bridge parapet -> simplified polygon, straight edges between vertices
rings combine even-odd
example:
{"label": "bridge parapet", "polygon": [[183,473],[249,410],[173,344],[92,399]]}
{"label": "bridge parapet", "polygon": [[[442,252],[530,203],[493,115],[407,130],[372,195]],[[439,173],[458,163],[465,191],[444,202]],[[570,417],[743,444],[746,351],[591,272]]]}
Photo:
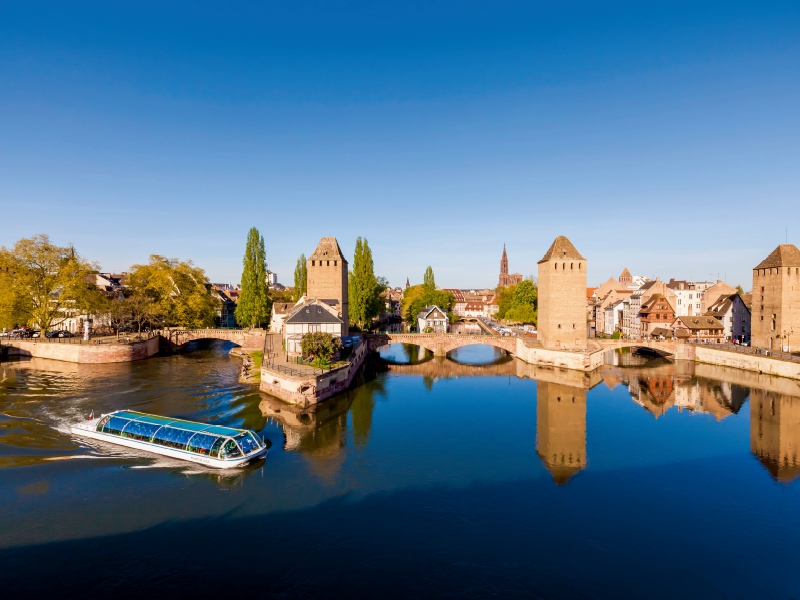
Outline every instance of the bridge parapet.
{"label": "bridge parapet", "polygon": [[375,350],[382,346],[394,343],[405,343],[419,346],[431,351],[436,355],[442,356],[458,348],[471,345],[490,345],[503,350],[512,355],[516,352],[516,338],[511,336],[499,336],[464,334],[442,333],[382,333],[380,334],[369,334],[365,336],[371,350]]}

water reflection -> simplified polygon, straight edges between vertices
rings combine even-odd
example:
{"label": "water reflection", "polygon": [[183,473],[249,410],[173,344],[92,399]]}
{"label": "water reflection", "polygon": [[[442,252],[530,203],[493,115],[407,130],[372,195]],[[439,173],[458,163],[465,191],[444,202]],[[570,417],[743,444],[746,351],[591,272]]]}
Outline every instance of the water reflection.
{"label": "water reflection", "polygon": [[793,481],[800,475],[800,464],[798,460],[798,450],[800,446],[800,398],[763,390],[753,389],[750,398],[750,431],[751,451],[759,460],[776,480],[786,483]]}
{"label": "water reflection", "polygon": [[586,389],[553,383],[538,381],[536,386],[537,392],[537,424],[536,447],[539,456],[557,484],[563,485],[579,471],[586,467]]}
{"label": "water reflection", "polygon": [[477,344],[458,348],[448,353],[448,358],[457,363],[468,365],[486,365],[495,364],[501,362],[510,362],[513,360],[504,350],[485,344]]}

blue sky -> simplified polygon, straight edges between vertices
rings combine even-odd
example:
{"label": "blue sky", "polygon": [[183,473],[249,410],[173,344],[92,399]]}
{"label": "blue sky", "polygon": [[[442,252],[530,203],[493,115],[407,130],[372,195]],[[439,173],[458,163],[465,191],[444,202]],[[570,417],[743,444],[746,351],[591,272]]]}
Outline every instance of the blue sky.
{"label": "blue sky", "polygon": [[269,265],[288,284],[299,253],[311,254],[320,236],[335,235],[349,257],[358,235],[369,238],[377,272],[396,284],[420,282],[426,265],[432,265],[440,286],[495,286],[503,242],[508,248],[511,270],[531,275],[555,235],[566,234],[589,260],[589,284],[598,283],[628,267],[636,275],[684,278],[725,277],[750,289],[752,267],[786,237],[800,246],[800,5],[796,2],[305,2],[241,3],[3,3],[0,12],[0,244],[9,245],[21,237],[45,233],[114,271],[145,261],[151,252],[195,261],[215,281],[239,282],[246,230],[255,225],[265,234]]}

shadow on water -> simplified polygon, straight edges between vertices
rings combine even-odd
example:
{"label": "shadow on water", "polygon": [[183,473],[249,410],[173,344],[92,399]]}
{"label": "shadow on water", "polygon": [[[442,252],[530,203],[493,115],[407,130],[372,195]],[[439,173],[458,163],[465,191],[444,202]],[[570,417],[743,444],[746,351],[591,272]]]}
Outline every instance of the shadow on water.
{"label": "shadow on water", "polygon": [[[5,594],[128,598],[173,595],[186,597],[256,591],[263,595],[288,598],[417,597],[503,598],[646,597],[793,597],[800,591],[793,540],[777,530],[800,525],[791,497],[775,498],[777,507],[791,516],[788,523],[765,520],[751,507],[759,505],[759,491],[741,487],[733,469],[722,459],[705,470],[694,470],[683,464],[658,465],[582,477],[582,495],[571,494],[568,488],[537,486],[535,480],[474,484],[464,487],[413,488],[355,498],[347,496],[328,500],[311,508],[251,517],[226,517],[170,522],[132,533],[0,550],[1,580]],[[761,534],[729,539],[730,522],[718,518],[717,494],[728,499],[727,509],[741,527]],[[667,480],[696,491],[691,502],[678,503],[668,494],[651,494]],[[686,569],[685,548],[703,559],[703,569]],[[624,563],[609,549],[621,537],[627,550]],[[658,560],[636,548],[659,548]],[[689,530],[673,526],[680,521],[693,523]],[[714,478],[714,493],[709,495],[707,477]],[[596,517],[602,510],[613,522]],[[766,571],[781,576],[763,577]]]}

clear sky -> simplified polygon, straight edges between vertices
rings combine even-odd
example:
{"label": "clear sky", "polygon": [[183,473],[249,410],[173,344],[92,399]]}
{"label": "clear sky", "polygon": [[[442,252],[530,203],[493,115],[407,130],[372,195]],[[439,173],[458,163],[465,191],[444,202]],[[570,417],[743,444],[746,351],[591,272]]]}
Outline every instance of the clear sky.
{"label": "clear sky", "polygon": [[394,285],[421,282],[425,266],[432,265],[440,286],[495,286],[503,243],[507,244],[511,271],[529,275],[556,235],[566,234],[589,261],[590,286],[629,268],[634,274],[694,279],[723,277],[751,288],[751,268],[786,238],[800,246],[800,9],[799,2],[567,2],[307,2],[160,2],[156,3],[4,2],[0,12],[0,245],[43,232],[114,272],[146,260],[151,252],[195,261],[214,281],[239,282],[246,232],[253,225],[265,234],[269,265],[289,285],[297,256],[311,253],[320,237],[336,235],[346,256],[352,256],[356,236],[366,236],[373,250],[376,270]]}

